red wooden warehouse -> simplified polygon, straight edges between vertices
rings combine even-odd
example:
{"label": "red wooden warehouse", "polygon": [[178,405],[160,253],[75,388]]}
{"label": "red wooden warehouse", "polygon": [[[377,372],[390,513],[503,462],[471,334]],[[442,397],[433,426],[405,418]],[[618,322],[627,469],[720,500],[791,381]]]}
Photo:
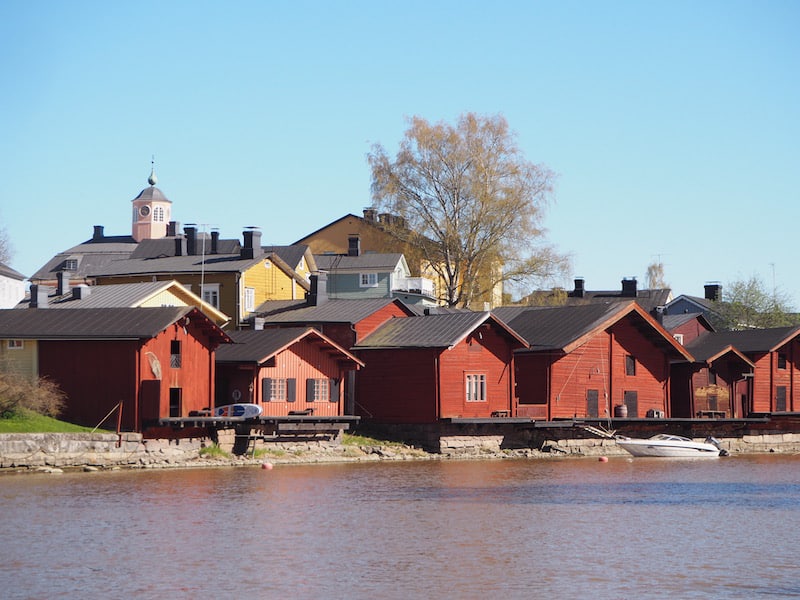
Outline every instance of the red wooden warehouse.
{"label": "red wooden warehouse", "polygon": [[673,361],[692,361],[692,356],[635,301],[604,304],[593,304],[539,309],[516,307],[501,308],[495,312],[526,340],[531,347],[518,350],[515,356],[518,405],[515,412],[516,416],[547,420],[583,417],[587,418],[669,416],[669,394],[670,366]]}
{"label": "red wooden warehouse", "polygon": [[62,419],[87,426],[96,426],[107,417],[111,417],[103,427],[113,429],[118,417],[123,431],[142,431],[160,418],[188,416],[190,412],[212,406],[215,383],[215,351],[220,344],[231,342],[229,336],[195,307],[163,307],[159,308],[113,308],[54,310],[33,309],[0,311],[0,332],[2,336],[35,341],[38,347],[38,374],[55,382],[67,396],[67,403]]}
{"label": "red wooden warehouse", "polygon": [[357,412],[363,420],[379,423],[432,423],[449,418],[482,418],[500,414],[511,415],[514,383],[512,370],[513,350],[525,346],[525,342],[512,330],[489,313],[461,312],[391,320],[356,345],[353,350],[367,365],[359,374]]}
{"label": "red wooden warehouse", "polygon": [[318,416],[344,416],[344,397],[342,384],[348,373],[364,365],[361,361],[314,328],[279,328],[271,329],[241,331],[230,333],[234,343],[220,349],[217,356],[218,405],[242,402],[262,405],[262,416],[285,416],[303,411]]}

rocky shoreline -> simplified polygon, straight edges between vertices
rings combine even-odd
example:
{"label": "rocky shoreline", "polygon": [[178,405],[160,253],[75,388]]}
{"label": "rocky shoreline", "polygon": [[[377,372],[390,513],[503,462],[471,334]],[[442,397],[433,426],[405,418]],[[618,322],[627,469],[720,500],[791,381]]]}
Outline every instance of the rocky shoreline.
{"label": "rocky shoreline", "polygon": [[[180,440],[144,440],[137,434],[0,434],[0,473],[62,473],[68,471],[92,472],[128,469],[150,470],[155,469],[240,467],[272,468],[277,466],[337,463],[359,463],[389,461],[538,459],[549,460],[569,458],[631,457],[610,439],[565,439],[551,442],[539,448],[501,448],[500,444],[475,444],[468,440],[451,440],[446,452],[432,453],[413,446],[391,442],[364,444],[343,443],[339,440],[272,443],[256,445],[249,453],[238,456],[229,451],[232,445],[224,442],[217,448],[206,439],[197,438]],[[776,434],[720,440],[731,456],[763,453],[800,454],[800,434]]]}

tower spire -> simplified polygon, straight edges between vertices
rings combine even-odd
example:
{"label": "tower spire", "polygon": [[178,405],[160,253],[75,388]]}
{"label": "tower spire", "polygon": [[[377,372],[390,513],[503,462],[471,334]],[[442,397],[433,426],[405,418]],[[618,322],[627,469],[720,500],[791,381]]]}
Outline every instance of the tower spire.
{"label": "tower spire", "polygon": [[151,172],[148,178],[148,182],[151,186],[155,186],[156,185],[158,181],[154,170],[154,154],[151,158]]}

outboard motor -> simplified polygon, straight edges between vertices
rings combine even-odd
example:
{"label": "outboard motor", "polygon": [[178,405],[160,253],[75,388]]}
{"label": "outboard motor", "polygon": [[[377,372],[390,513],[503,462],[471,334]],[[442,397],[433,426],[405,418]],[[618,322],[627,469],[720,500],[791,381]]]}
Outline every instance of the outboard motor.
{"label": "outboard motor", "polygon": [[729,455],[728,451],[722,448],[720,441],[712,436],[708,436],[705,441],[713,445],[719,449],[719,455],[724,457]]}

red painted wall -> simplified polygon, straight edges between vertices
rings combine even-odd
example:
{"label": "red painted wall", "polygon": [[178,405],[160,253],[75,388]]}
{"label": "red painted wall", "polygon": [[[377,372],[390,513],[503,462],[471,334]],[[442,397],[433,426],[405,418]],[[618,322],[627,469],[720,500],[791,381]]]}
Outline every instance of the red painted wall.
{"label": "red painted wall", "polygon": [[[778,387],[782,386],[786,388],[786,412],[796,411],[800,409],[800,356],[800,342],[793,340],[773,353],[757,354],[750,354],[749,358],[755,362],[753,389],[753,412],[775,412],[778,408],[776,402]],[[778,368],[778,361],[780,353],[786,356],[786,368],[782,369]]]}
{"label": "red painted wall", "polygon": [[[385,322],[392,318],[407,318],[409,314],[394,302],[387,305],[366,318],[355,324],[355,328],[357,335],[356,343],[374,331]],[[351,346],[343,346],[349,349]]]}

